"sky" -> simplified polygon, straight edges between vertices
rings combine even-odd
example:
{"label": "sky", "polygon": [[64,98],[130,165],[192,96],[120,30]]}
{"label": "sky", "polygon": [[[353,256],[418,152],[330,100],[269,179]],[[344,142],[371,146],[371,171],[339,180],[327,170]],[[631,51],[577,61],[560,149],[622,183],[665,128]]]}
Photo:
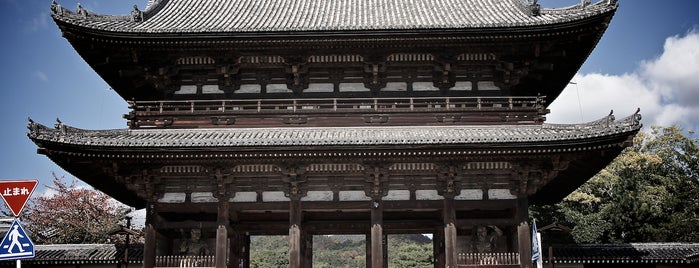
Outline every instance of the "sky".
{"label": "sky", "polygon": [[[547,123],[578,123],[600,119],[613,109],[617,119],[630,115],[640,107],[644,126],[679,124],[688,132],[699,129],[699,0],[619,0],[620,7],[601,41],[571,83],[551,105]],[[51,127],[58,118],[68,125],[85,129],[103,129],[126,128],[126,122],[121,116],[128,112],[127,105],[75,52],[49,16],[51,0],[0,0],[2,15],[0,19],[1,40],[0,105],[0,180],[38,179],[41,186],[37,193],[42,193],[45,185],[51,185],[52,173],[72,179],[72,176],[54,164],[45,156],[36,153],[36,147],[26,136],[28,118]],[[144,9],[148,0],[82,0],[81,5],[91,11],[104,14],[128,14],[134,4]],[[579,0],[539,0],[542,7],[561,7],[579,3]],[[75,11],[77,0],[57,0],[63,6]]]}

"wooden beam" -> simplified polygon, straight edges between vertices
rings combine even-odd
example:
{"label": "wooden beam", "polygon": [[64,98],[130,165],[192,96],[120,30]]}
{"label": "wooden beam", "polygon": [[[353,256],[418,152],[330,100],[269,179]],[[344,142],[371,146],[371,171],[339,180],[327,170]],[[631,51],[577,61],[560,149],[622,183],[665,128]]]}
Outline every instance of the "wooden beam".
{"label": "wooden beam", "polygon": [[[302,203],[305,211],[316,211],[335,212],[348,210],[361,211],[370,211],[366,207],[366,201],[309,201]],[[499,210],[513,208],[517,206],[517,199],[506,199],[502,200],[454,200],[456,211],[474,210],[472,209],[485,210]],[[217,203],[158,203],[155,205],[159,212],[196,213],[217,213]],[[407,200],[403,201],[383,201],[384,211],[401,210],[433,210],[437,211],[443,208],[442,200]],[[286,202],[242,202],[238,203],[234,203],[234,210],[239,212],[260,211],[288,211],[289,207]]]}

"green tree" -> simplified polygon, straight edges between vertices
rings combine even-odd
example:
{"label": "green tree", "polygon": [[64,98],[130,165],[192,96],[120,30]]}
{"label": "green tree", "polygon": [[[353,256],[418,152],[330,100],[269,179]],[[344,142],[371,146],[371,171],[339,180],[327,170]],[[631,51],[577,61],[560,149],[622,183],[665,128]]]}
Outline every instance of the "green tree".
{"label": "green tree", "polygon": [[432,240],[429,238],[421,234],[397,234],[388,236],[388,249],[389,253],[388,260],[388,267],[391,268],[416,267],[434,267],[432,261],[433,257],[432,252]]}
{"label": "green tree", "polygon": [[425,245],[420,245],[413,243],[403,243],[398,249],[395,257],[391,258],[391,262],[389,263],[389,267],[394,268],[430,268],[435,266],[432,263],[432,247]]}
{"label": "green tree", "polygon": [[40,196],[33,199],[28,203],[22,218],[28,231],[34,234],[32,238],[33,242],[41,244],[88,243],[103,243],[120,241],[125,237],[113,234],[130,209],[103,193],[91,188],[79,186],[75,179],[68,183],[64,181],[64,177],[59,177],[53,174],[53,186],[46,186],[52,194]]}
{"label": "green tree", "polygon": [[288,267],[289,263],[288,252],[289,252],[288,241],[288,236],[255,236],[251,238],[250,265],[251,268],[269,268]]}
{"label": "green tree", "polygon": [[641,132],[634,138],[634,145],[626,149],[608,166],[558,204],[532,208],[532,216],[543,222],[557,222],[573,228],[573,238],[580,243],[635,242],[663,242],[667,241],[688,242],[699,242],[699,140],[683,135],[681,127],[652,127],[650,132]]}

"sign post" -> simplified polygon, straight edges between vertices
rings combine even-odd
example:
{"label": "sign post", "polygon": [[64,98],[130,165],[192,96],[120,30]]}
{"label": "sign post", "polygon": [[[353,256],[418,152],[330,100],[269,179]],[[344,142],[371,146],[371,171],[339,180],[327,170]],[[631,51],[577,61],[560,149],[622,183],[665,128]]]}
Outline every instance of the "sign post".
{"label": "sign post", "polygon": [[38,182],[37,180],[25,180],[23,181],[0,181],[0,194],[5,202],[12,212],[16,219],[19,215],[24,207],[27,201],[33,192]]}
{"label": "sign post", "polygon": [[0,195],[12,212],[15,218],[8,231],[0,243],[0,260],[16,260],[16,264],[17,268],[21,268],[21,263],[20,259],[33,258],[35,255],[34,245],[20,224],[18,218],[26,203],[33,192],[38,182],[37,180],[23,180],[21,181],[0,181]]}

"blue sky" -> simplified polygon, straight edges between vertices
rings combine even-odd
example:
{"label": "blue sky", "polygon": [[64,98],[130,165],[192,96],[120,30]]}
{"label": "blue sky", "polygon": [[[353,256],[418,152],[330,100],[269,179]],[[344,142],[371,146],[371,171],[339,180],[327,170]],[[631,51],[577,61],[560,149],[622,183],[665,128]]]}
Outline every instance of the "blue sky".
{"label": "blue sky", "polygon": [[[618,118],[632,114],[638,106],[642,109],[644,125],[663,124],[680,124],[688,130],[696,130],[699,125],[699,37],[699,1],[693,0],[658,1],[654,0],[620,0],[620,7],[604,37],[574,80],[576,84],[568,87],[557,101],[552,104],[548,122],[557,123],[573,123],[596,120],[614,110]],[[27,117],[46,125],[53,125],[57,117],[68,125],[88,129],[126,128],[125,120],[120,116],[128,112],[126,103],[113,92],[71,48],[49,16],[50,0],[0,0],[1,9],[2,55],[0,123],[0,180],[37,179],[43,184],[51,183],[51,172],[72,177],[44,156],[36,154],[36,147],[26,136]],[[143,9],[148,0],[85,0],[80,3],[89,10],[106,14],[127,14],[135,3]],[[543,7],[558,7],[572,5],[581,1],[539,0]],[[74,11],[77,1],[69,0],[57,0],[63,6]]]}

